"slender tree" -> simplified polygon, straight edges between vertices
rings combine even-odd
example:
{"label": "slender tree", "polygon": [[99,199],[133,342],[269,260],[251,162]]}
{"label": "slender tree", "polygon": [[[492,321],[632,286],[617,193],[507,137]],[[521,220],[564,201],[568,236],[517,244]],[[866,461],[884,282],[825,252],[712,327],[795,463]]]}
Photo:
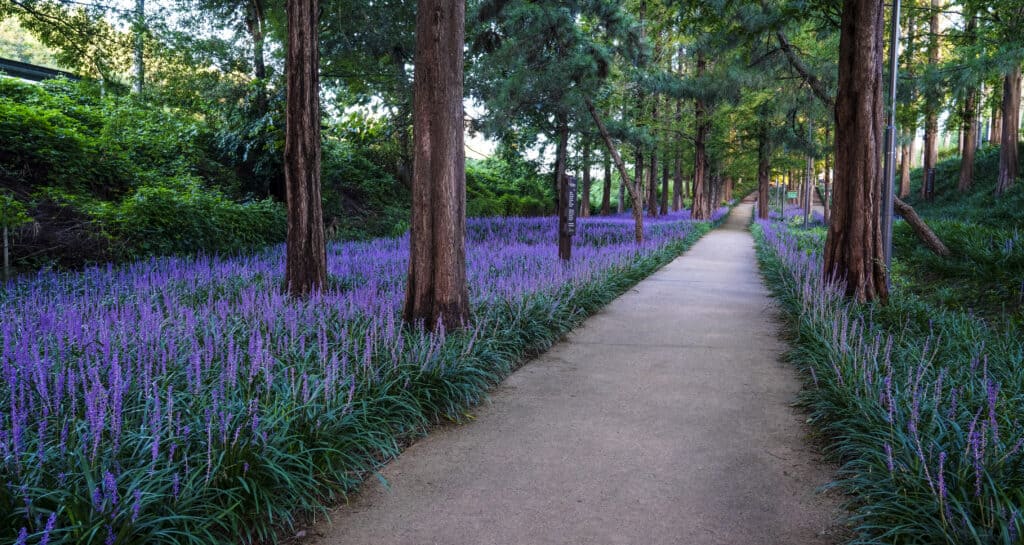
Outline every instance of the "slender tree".
{"label": "slender tree", "polygon": [[824,260],[824,277],[843,283],[847,294],[859,301],[888,300],[879,217],[882,176],[881,165],[883,115],[882,90],[884,4],[881,0],[844,0],[840,30],[838,91],[835,104],[836,137],[835,146],[836,168],[835,172],[832,220],[827,233]]}
{"label": "slender tree", "polygon": [[422,323],[428,330],[440,325],[448,329],[460,327],[469,320],[469,302],[466,278],[465,235],[465,179],[463,91],[463,61],[465,2],[449,0],[418,0],[416,23],[416,51],[414,67],[414,155],[409,274],[403,315],[407,323]]}
{"label": "slender tree", "polygon": [[1004,194],[1013,185],[1018,174],[1018,158],[1022,71],[1021,66],[1018,62],[1004,76],[1002,104],[1002,130],[999,161],[999,167],[995,194],[1000,195]]}
{"label": "slender tree", "polygon": [[770,181],[771,159],[771,143],[769,137],[768,127],[762,121],[758,131],[758,217],[761,219],[769,219],[769,197]]}
{"label": "slender tree", "polygon": [[[979,91],[977,85],[970,85],[965,94],[962,107],[962,145],[961,162],[958,185],[958,190],[962,192],[968,191],[973,185],[974,165],[977,144],[978,122],[977,104]],[[967,23],[965,35],[970,46],[974,44],[977,26],[977,15],[972,13]]]}
{"label": "slender tree", "polygon": [[286,136],[284,156],[284,167],[287,201],[287,231],[285,287],[294,296],[304,296],[323,287],[326,281],[326,251],[320,187],[320,169],[321,153],[319,91],[318,19],[319,13],[318,0],[287,0],[286,96]]}
{"label": "slender tree", "polygon": [[[711,129],[711,125],[708,116],[703,98],[696,98],[695,103],[695,131],[696,135],[694,141],[695,153],[694,158],[693,201],[691,208],[691,217],[696,220],[707,220],[711,214],[711,208],[707,185],[707,170],[708,164],[706,148],[707,139]],[[707,62],[703,51],[699,51],[697,55],[696,67],[698,77],[703,76],[706,69]]]}
{"label": "slender tree", "polygon": [[579,191],[580,213],[580,217],[587,217],[591,215],[590,204],[591,178],[591,152],[590,141],[585,139],[583,143],[581,183],[581,187]]}
{"label": "slender tree", "polygon": [[601,215],[607,216],[611,214],[611,207],[610,203],[612,180],[612,170],[610,153],[604,153],[602,198],[601,205]]}
{"label": "slender tree", "polygon": [[[939,99],[937,90],[931,89],[926,93],[925,108],[925,144],[924,155],[923,182],[921,188],[921,197],[930,200],[933,196],[927,180],[929,175],[935,169],[938,159],[938,131]],[[937,68],[939,60],[939,41],[940,36],[939,19],[941,8],[941,0],[931,0],[931,14],[929,23],[928,62],[930,68]]]}

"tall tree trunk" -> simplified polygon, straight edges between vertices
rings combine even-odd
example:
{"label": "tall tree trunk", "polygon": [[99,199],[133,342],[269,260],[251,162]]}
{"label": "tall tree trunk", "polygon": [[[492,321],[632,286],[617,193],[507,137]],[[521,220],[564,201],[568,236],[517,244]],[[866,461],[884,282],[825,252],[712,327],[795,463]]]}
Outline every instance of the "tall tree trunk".
{"label": "tall tree trunk", "polygon": [[883,27],[883,3],[876,0],[844,0],[841,20],[838,91],[835,107],[836,129],[835,150],[836,164],[832,219],[826,239],[823,272],[826,278],[842,283],[847,294],[859,301],[887,300],[888,294],[879,218],[882,175],[881,166],[883,114],[882,89]]}
{"label": "tall tree trunk", "polygon": [[651,217],[658,217],[658,195],[657,191],[658,179],[658,155],[656,145],[650,149],[650,162],[647,174],[648,184],[648,215]]}
{"label": "tall tree trunk", "polygon": [[[824,220],[826,225],[830,224],[831,214],[831,208],[830,197],[832,177],[831,152],[825,151],[825,166],[823,200]],[[826,147],[832,146],[831,124],[827,122],[825,135]]]}
{"label": "tall tree trunk", "polygon": [[647,175],[648,183],[648,216],[653,217],[658,217],[658,193],[657,189],[658,179],[658,152],[657,133],[656,129],[658,122],[658,108],[659,104],[658,95],[652,96],[651,117],[651,122],[652,132],[655,137],[655,142],[650,149],[650,162]]}
{"label": "tall tree trunk", "polygon": [[591,150],[589,141],[584,141],[583,145],[582,160],[582,187],[578,196],[580,203],[580,217],[586,217],[590,216],[590,201],[591,179]]}
{"label": "tall tree trunk", "polygon": [[669,188],[669,160],[663,160],[662,175],[662,189],[660,197],[660,214],[664,215],[668,214]]}
{"label": "tall tree trunk", "polygon": [[403,317],[407,323],[419,323],[431,330],[439,325],[448,330],[461,327],[469,321],[469,302],[466,277],[465,236],[465,178],[463,88],[463,58],[465,3],[440,0],[417,0],[416,51],[414,66],[414,157],[409,270]]}
{"label": "tall tree trunk", "polygon": [[[634,167],[636,183],[640,189],[642,197],[644,195],[645,185],[644,186],[645,178],[645,161],[643,152],[641,146],[637,145],[635,152],[635,163]],[[644,198],[640,202],[632,202],[632,206],[639,206],[642,212],[644,207]]]}
{"label": "tall tree trunk", "polygon": [[[710,128],[704,101],[698,98],[695,102],[695,141],[694,180],[693,201],[691,209],[691,218],[695,220],[707,220],[710,216],[710,202],[707,194],[707,169],[706,142]],[[706,69],[706,60],[703,52],[697,52],[697,78],[702,77]]]}
{"label": "tall tree trunk", "polygon": [[[592,118],[597,126],[608,151],[612,158],[620,174],[620,191],[624,185],[628,190],[633,203],[632,210],[635,223],[635,239],[637,244],[643,243],[643,216],[641,208],[642,196],[637,185],[630,181],[626,167],[605,126],[591,100],[586,98],[585,103]],[[620,207],[622,200],[620,197]]]}
{"label": "tall tree trunk", "polygon": [[[673,200],[672,207],[673,212],[679,211],[683,205],[683,177],[682,168],[683,160],[682,153],[683,155],[682,147],[677,144],[673,146],[674,152]],[[682,115],[682,99],[676,99],[676,123],[681,129]]]}
{"label": "tall tree trunk", "polygon": [[[977,143],[978,122],[977,103],[978,88],[972,86],[967,92],[963,106],[963,125],[961,131],[963,138],[960,170],[959,174],[958,191],[965,192],[972,188],[973,181],[974,165]],[[977,17],[973,16],[967,26],[968,35],[973,35],[977,22]]]}
{"label": "tall tree trunk", "polygon": [[769,216],[770,207],[769,200],[770,179],[771,161],[771,145],[768,132],[764,126],[758,132],[758,218],[766,220]]}
{"label": "tall tree trunk", "polygon": [[611,161],[611,157],[609,153],[605,153],[604,156],[603,189],[602,193],[601,214],[605,216],[612,214],[610,204],[612,180]]}
{"label": "tall tree trunk", "polygon": [[568,138],[569,134],[568,117],[565,113],[559,113],[556,117],[558,121],[558,134],[555,171],[555,183],[557,194],[558,230],[558,254],[560,259],[565,260],[571,259],[571,252],[572,248],[571,237],[567,230],[568,218],[570,204],[568,186],[566,175],[568,156]]}
{"label": "tall tree trunk", "polygon": [[903,145],[901,149],[901,167],[899,193],[899,198],[907,198],[910,194],[910,181],[911,166],[914,149],[913,141],[915,136],[910,132],[910,141]]}
{"label": "tall tree trunk", "polygon": [[136,0],[135,4],[134,45],[134,72],[133,92],[137,94],[141,94],[144,86],[145,72],[144,49],[144,38],[146,25],[145,14],[145,0]]}
{"label": "tall tree trunk", "polygon": [[1002,109],[1002,131],[1000,149],[999,168],[995,195],[1003,195],[1014,183],[1018,174],[1018,157],[1022,70],[1018,63],[1004,78]]}
{"label": "tall tree trunk", "polygon": [[266,69],[264,48],[265,40],[265,17],[262,4],[262,0],[250,0],[246,6],[245,24],[248,31],[253,42],[253,76],[257,79],[262,80],[266,78]]}
{"label": "tall tree trunk", "polygon": [[[926,95],[925,114],[925,141],[924,164],[921,193],[922,198],[930,200],[934,197],[932,189],[927,182],[929,174],[936,166],[938,158],[938,121],[939,99],[932,90]],[[929,24],[928,63],[933,68],[939,64],[939,18],[941,7],[941,0],[931,0],[931,15]]]}
{"label": "tall tree trunk", "polygon": [[284,156],[284,169],[287,199],[287,230],[285,287],[293,296],[303,296],[323,288],[326,281],[326,249],[320,189],[321,140],[320,133],[318,28],[319,0],[287,0],[286,96],[286,132]]}
{"label": "tall tree trunk", "polygon": [[995,100],[993,103],[993,108],[990,128],[989,141],[991,145],[997,146],[1001,145],[1002,131],[1002,100]]}

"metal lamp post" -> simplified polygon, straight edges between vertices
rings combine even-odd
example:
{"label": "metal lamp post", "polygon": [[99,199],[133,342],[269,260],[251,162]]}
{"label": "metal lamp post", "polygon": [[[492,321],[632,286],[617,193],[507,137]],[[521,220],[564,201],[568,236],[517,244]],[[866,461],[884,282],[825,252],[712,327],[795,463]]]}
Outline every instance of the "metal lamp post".
{"label": "metal lamp post", "polygon": [[892,228],[894,213],[895,158],[896,138],[896,111],[899,44],[901,1],[893,0],[891,23],[890,46],[890,62],[889,109],[888,122],[886,130],[886,148],[884,166],[884,180],[882,186],[882,207],[880,213],[884,259],[885,258],[887,292],[891,285],[892,239]]}

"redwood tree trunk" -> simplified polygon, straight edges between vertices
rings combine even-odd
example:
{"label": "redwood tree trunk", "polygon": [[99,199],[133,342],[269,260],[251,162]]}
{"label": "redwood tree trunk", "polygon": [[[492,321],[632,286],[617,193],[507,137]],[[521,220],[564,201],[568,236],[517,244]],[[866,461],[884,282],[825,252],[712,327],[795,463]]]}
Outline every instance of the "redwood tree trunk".
{"label": "redwood tree trunk", "polygon": [[1018,157],[1021,90],[1021,81],[1022,73],[1021,66],[1017,64],[1004,78],[1002,109],[1002,131],[1000,149],[999,169],[996,190],[996,195],[1002,195],[1013,185],[1018,173]]}
{"label": "redwood tree trunk", "polygon": [[610,204],[612,180],[611,163],[611,158],[609,153],[604,153],[604,173],[601,210],[601,214],[606,216],[611,214],[611,208]]}
{"label": "redwood tree trunk", "polygon": [[416,53],[414,67],[414,157],[409,272],[403,317],[408,323],[422,323],[428,330],[440,326],[449,330],[460,327],[469,320],[469,301],[466,280],[465,237],[465,167],[463,126],[463,55],[465,3],[440,0],[418,0],[416,27]]}
{"label": "redwood tree trunk", "polygon": [[[674,146],[674,166],[673,189],[673,199],[672,208],[673,212],[679,211],[683,205],[683,181],[682,166],[683,162],[681,146]],[[676,105],[676,119],[677,125],[681,126],[682,112],[682,100],[677,98]]]}
{"label": "redwood tree trunk", "polygon": [[993,105],[993,110],[989,138],[990,144],[998,146],[1001,145],[1002,131],[1002,106],[1001,102],[995,102]]}
{"label": "redwood tree trunk", "polygon": [[591,178],[590,165],[591,167],[591,151],[589,141],[585,141],[583,146],[582,169],[582,186],[578,196],[580,203],[580,217],[586,217],[590,216],[590,200]]}
{"label": "redwood tree trunk", "polygon": [[899,191],[899,198],[907,198],[910,194],[910,177],[914,147],[914,135],[910,133],[910,141],[902,147],[901,154],[901,169]]}
{"label": "redwood tree trunk", "polygon": [[835,153],[836,161],[832,222],[829,226],[825,248],[823,273],[827,279],[841,282],[847,294],[859,302],[888,299],[879,217],[882,176],[881,165],[883,114],[882,94],[883,20],[884,3],[876,0],[846,0],[842,6],[838,90],[835,107],[836,127]]}
{"label": "redwood tree trunk", "polygon": [[669,182],[669,163],[667,159],[663,161],[662,174],[662,189],[660,197],[660,214],[665,216],[668,212]]}
{"label": "redwood tree trunk", "polygon": [[571,259],[572,244],[570,235],[567,230],[569,207],[569,194],[566,173],[568,154],[568,138],[569,134],[568,119],[564,113],[557,114],[558,122],[558,135],[555,171],[555,184],[557,189],[558,217],[558,254],[560,259],[565,260]]}
{"label": "redwood tree trunk", "polygon": [[326,251],[320,187],[321,142],[320,135],[318,28],[319,0],[288,0],[286,7],[287,15],[286,76],[286,118],[284,162],[287,208],[287,228],[285,288],[292,296],[305,296],[324,287],[326,280]]}
{"label": "redwood tree trunk", "polygon": [[[707,192],[707,169],[706,142],[710,128],[709,123],[706,119],[706,109],[704,101],[700,99],[695,99],[695,147],[693,199],[691,210],[691,218],[695,220],[707,220],[710,215],[710,204]],[[706,68],[706,60],[703,53],[699,52],[697,58],[697,77],[703,76]]]}
{"label": "redwood tree trunk", "polygon": [[658,164],[656,148],[652,148],[650,154],[650,162],[647,174],[648,198],[648,215],[651,217],[658,217],[658,196],[657,192],[658,178]]}
{"label": "redwood tree trunk", "polygon": [[[832,176],[831,153],[825,152],[825,168],[823,188],[823,211],[824,221],[827,226],[830,223],[831,215],[831,205],[830,200]],[[832,141],[831,128],[831,124],[826,124],[826,146],[831,145]]]}
{"label": "redwood tree trunk", "polygon": [[963,151],[961,157],[961,163],[958,186],[958,191],[965,192],[972,188],[973,182],[974,165],[977,143],[978,122],[977,109],[977,89],[972,87],[965,98],[963,111],[964,121],[962,130],[963,138]]}
{"label": "redwood tree trunk", "polygon": [[[658,179],[658,148],[657,141],[650,149],[650,162],[647,175],[648,197],[648,216],[653,217],[658,217],[658,193],[657,189]],[[658,120],[658,95],[652,96],[651,127],[657,126]]]}
{"label": "redwood tree trunk", "polygon": [[[645,170],[644,155],[640,146],[638,144],[635,155],[635,181],[640,191],[642,197],[645,189],[644,183],[645,179],[644,174]],[[633,206],[640,208],[642,213],[644,206],[644,198],[639,201],[631,200]]]}
{"label": "redwood tree trunk", "polygon": [[758,218],[767,220],[769,216],[769,199],[771,159],[771,150],[768,132],[762,129],[758,134]]}
{"label": "redwood tree trunk", "polygon": [[[938,98],[932,92],[926,96],[925,113],[925,137],[924,166],[922,180],[921,196],[930,201],[934,195],[928,192],[927,178],[929,172],[935,168],[938,160]],[[928,46],[928,64],[933,67],[939,63],[939,12],[941,5],[941,0],[931,0],[932,13],[929,24],[930,32]]]}

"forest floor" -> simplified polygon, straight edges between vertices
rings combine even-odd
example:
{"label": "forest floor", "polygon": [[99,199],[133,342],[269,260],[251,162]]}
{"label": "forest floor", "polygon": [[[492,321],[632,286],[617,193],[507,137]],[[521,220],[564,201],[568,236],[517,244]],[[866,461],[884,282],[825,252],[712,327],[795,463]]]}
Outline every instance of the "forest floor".
{"label": "forest floor", "polygon": [[747,230],[753,205],[746,202],[735,208],[724,226],[706,235],[687,253],[634,287],[545,353],[510,376],[475,413],[469,423],[436,429],[382,469],[380,480],[370,479],[350,502],[331,513],[331,520],[307,532],[317,545],[424,544],[464,545],[505,544],[825,544],[843,541],[841,497],[819,491],[836,469],[823,462],[809,438],[802,412],[793,406],[800,384],[793,369],[778,359],[786,346],[778,339],[778,317],[759,276],[751,234]]}

